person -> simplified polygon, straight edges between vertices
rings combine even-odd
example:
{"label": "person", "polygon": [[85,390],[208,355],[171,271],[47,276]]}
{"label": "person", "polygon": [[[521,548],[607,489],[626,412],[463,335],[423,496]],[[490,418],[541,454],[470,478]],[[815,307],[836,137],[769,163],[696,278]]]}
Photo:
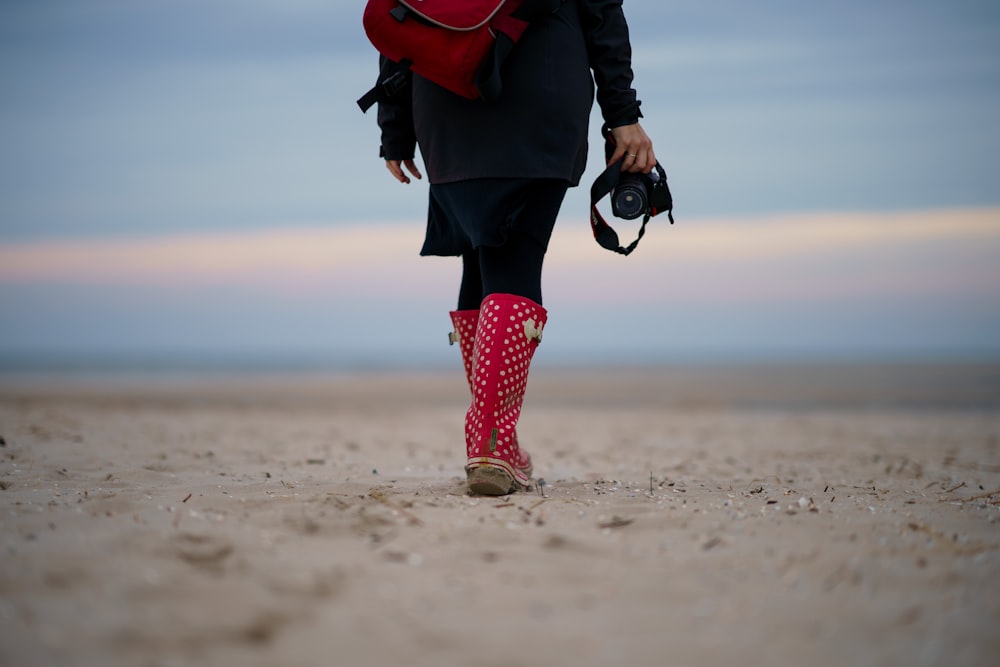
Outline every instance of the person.
{"label": "person", "polygon": [[382,156],[388,170],[402,185],[423,177],[413,158],[418,144],[430,184],[427,225],[421,256],[461,256],[462,270],[456,310],[449,312],[454,329],[449,340],[458,342],[471,395],[465,421],[467,487],[472,494],[502,495],[529,488],[533,460],[519,442],[516,429],[523,402],[530,365],[548,318],[541,292],[542,265],[557,216],[568,188],[578,185],[587,162],[589,118],[595,98],[616,145],[608,164],[621,160],[623,171],[649,173],[657,162],[652,142],[640,124],[640,102],[632,86],[631,43],[621,0],[564,0],[556,11],[532,22],[502,67],[502,94],[488,102],[463,98],[413,73],[403,91],[378,106]]}

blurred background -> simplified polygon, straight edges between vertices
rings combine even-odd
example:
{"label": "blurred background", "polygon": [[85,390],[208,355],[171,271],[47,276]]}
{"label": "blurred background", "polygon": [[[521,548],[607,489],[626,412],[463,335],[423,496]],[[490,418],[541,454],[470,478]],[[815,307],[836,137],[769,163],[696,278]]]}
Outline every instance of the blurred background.
{"label": "blurred background", "polygon": [[[359,24],[363,2],[226,0],[35,0],[0,4],[0,369],[143,368],[321,369],[453,365],[458,352],[445,344],[461,268],[456,258],[419,258],[426,207],[426,182],[399,186],[383,168],[374,113],[363,115],[354,103],[376,76],[376,57]],[[588,186],[602,168],[596,109],[588,172],[565,202],[547,261],[544,288],[551,319],[538,363],[572,365],[722,361],[997,361],[1000,349],[1000,5],[985,0],[792,2],[626,0],[643,122],[670,177],[677,225],[656,217],[636,253],[625,259],[594,244],[588,224]],[[621,236],[634,235],[637,225],[616,221]]]}

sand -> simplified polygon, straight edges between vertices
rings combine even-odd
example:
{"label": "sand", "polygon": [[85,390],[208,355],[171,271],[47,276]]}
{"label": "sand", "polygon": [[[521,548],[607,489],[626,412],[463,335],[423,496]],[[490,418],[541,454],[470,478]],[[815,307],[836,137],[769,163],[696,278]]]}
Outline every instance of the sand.
{"label": "sand", "polygon": [[1000,366],[839,366],[804,367],[687,367],[583,372],[535,368],[520,432],[543,480],[529,492],[498,498],[470,497],[464,489],[462,427],[466,386],[457,372],[275,376],[0,376],[0,527],[0,665],[134,666],[237,665],[573,665],[996,665],[1000,659]]}

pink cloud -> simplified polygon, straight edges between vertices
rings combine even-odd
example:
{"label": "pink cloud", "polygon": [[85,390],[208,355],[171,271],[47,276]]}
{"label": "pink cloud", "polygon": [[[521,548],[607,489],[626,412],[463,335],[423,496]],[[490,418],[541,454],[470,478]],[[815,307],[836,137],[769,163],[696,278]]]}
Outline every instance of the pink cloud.
{"label": "pink cloud", "polygon": [[[1000,208],[886,213],[828,213],[717,220],[681,220],[672,227],[656,218],[636,252],[627,259],[607,252],[594,243],[585,220],[566,216],[558,223],[547,262],[545,285],[547,295],[568,301],[731,302],[861,298],[869,296],[973,293],[1000,297]],[[230,286],[284,293],[338,293],[385,298],[406,290],[415,294],[456,289],[458,262],[418,257],[424,223],[410,222],[178,235],[147,239],[73,240],[0,244],[0,283],[178,286]],[[620,221],[612,221],[624,238],[634,227]]]}
{"label": "pink cloud", "polygon": [[938,211],[889,213],[833,213],[790,215],[737,220],[704,220],[684,222],[671,227],[654,220],[636,252],[624,259],[600,249],[581,235],[562,243],[554,242],[549,261],[550,284],[562,297],[583,300],[594,298],[633,302],[742,302],[861,298],[898,295],[967,293],[1000,295],[1000,209],[959,209]]}

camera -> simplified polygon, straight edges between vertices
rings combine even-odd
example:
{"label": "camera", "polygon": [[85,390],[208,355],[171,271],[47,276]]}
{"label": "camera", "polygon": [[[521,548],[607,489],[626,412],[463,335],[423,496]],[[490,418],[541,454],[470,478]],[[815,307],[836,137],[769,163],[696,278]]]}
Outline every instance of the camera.
{"label": "camera", "polygon": [[[657,184],[661,181],[660,175],[655,168],[648,174],[624,172],[620,174],[618,184],[612,192],[611,202],[613,215],[619,218],[629,220],[638,218],[654,209],[663,210],[660,194]],[[654,196],[660,205],[651,207],[651,200]]]}
{"label": "camera", "polygon": [[[648,220],[665,211],[669,222],[673,224],[673,200],[667,181],[666,172],[658,161],[648,174],[621,171],[622,161],[609,162],[615,151],[613,136],[606,123],[602,129],[605,139],[605,158],[609,163],[603,172],[595,179],[590,192],[590,221],[595,240],[604,248],[623,255],[628,255],[633,251],[644,234]],[[598,204],[606,195],[611,195],[614,217],[627,220],[642,218],[641,225],[636,239],[627,246],[620,245],[617,233],[611,228],[598,210]]]}
{"label": "camera", "polygon": [[[648,174],[627,172],[620,172],[617,181],[611,191],[612,212],[615,217],[630,220],[645,216],[652,217],[663,211],[670,211],[672,207],[672,198],[667,184],[666,173],[658,162]],[[605,139],[605,159],[610,160],[615,150],[615,145],[610,128],[605,124],[601,129]]]}

